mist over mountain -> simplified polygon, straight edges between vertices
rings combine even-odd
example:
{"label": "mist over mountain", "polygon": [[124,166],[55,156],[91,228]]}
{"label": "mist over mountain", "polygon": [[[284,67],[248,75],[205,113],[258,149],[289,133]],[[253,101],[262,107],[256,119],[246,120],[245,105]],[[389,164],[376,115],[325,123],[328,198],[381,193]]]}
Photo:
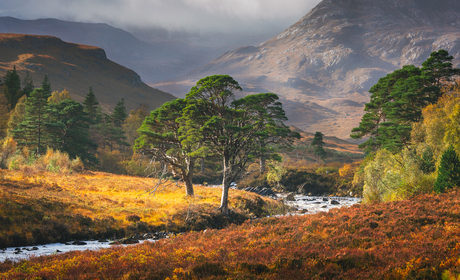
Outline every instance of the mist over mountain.
{"label": "mist over mountain", "polygon": [[79,102],[83,102],[91,86],[102,107],[107,111],[113,109],[117,102],[124,98],[126,107],[129,111],[144,103],[150,109],[154,109],[175,98],[170,94],[152,88],[142,82],[137,73],[106,58],[105,50],[92,46],[64,42],[58,38],[49,36],[35,35],[7,34],[2,33],[0,37],[0,77],[4,75],[15,66],[22,81],[28,70],[33,79],[35,87],[40,87],[45,75],[48,75],[53,91],[61,91],[65,89],[69,92],[73,99]]}
{"label": "mist over mountain", "polygon": [[407,64],[419,65],[428,58],[431,52],[444,48],[455,57],[454,66],[460,63],[460,2],[451,0],[441,1],[419,0],[324,0],[299,21],[276,36],[259,45],[242,47],[226,53],[204,66],[178,79],[154,84],[154,86],[182,98],[198,79],[214,74],[229,74],[242,84],[246,93],[265,91],[276,93],[280,95],[291,124],[309,132],[320,131],[328,135],[333,135],[347,139],[351,129],[358,124],[363,113],[364,104],[369,100],[368,89],[388,73]]}
{"label": "mist over mountain", "polygon": [[22,20],[11,17],[0,17],[0,33],[11,33],[55,36],[67,42],[96,46],[105,50],[109,59],[136,71],[146,83],[150,83],[156,81],[175,78],[207,63],[224,52],[228,51],[245,44],[258,44],[271,37],[277,33],[261,34],[255,36],[244,33],[239,34],[209,33],[178,31],[169,31],[164,28],[157,27],[147,28],[132,28],[132,33],[103,23],[86,23],[66,21],[55,19]]}

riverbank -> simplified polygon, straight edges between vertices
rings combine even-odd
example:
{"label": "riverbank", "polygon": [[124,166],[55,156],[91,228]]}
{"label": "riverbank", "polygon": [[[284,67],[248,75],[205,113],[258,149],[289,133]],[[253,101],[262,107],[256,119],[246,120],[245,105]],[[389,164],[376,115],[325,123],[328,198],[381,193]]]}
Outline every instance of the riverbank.
{"label": "riverbank", "polygon": [[142,278],[149,279],[186,279],[219,279],[228,278],[251,279],[313,279],[441,279],[443,274],[450,270],[454,276],[460,271],[459,257],[460,253],[460,191],[438,195],[422,195],[409,200],[376,204],[355,204],[344,211],[337,209],[310,215],[299,215],[274,218],[261,218],[238,225],[231,225],[225,229],[191,232],[168,239],[123,248],[117,247],[96,251],[74,252],[32,259],[18,263],[5,262],[0,264],[0,279],[44,278],[89,279],[99,278],[116,279]]}
{"label": "riverbank", "polygon": [[221,190],[195,186],[195,196],[191,198],[186,196],[184,187],[167,181],[157,188],[155,195],[148,193],[156,187],[156,179],[116,175],[98,172],[84,174],[58,175],[51,173],[29,174],[0,170],[0,248],[15,246],[23,246],[82,240],[108,238],[113,239],[150,232],[183,232],[193,230],[197,231],[209,228],[223,228],[232,223],[240,224],[249,219],[284,213],[286,207],[280,202],[250,193],[236,190],[231,192],[229,199],[231,211],[229,217],[222,215],[217,209],[220,203]]}
{"label": "riverbank", "polygon": [[[0,263],[8,260],[14,262],[27,259],[33,256],[42,256],[74,251],[95,250],[109,248],[114,245],[114,241],[102,240],[92,240],[90,241],[57,243],[33,246],[11,247],[0,249]],[[290,207],[292,212],[289,212],[283,215],[275,215],[278,217],[289,215],[298,215],[313,214],[321,212],[325,212],[335,208],[349,207],[360,202],[360,199],[348,197],[318,197],[299,195],[293,195],[290,201],[286,201],[287,194],[278,194],[278,199],[283,200]],[[115,241],[115,245],[124,245],[141,243],[145,241],[153,242],[161,238],[168,238],[172,233],[156,233],[154,234],[145,234],[146,239],[141,236]],[[155,236],[152,235],[156,235],[156,239],[148,239]]]}

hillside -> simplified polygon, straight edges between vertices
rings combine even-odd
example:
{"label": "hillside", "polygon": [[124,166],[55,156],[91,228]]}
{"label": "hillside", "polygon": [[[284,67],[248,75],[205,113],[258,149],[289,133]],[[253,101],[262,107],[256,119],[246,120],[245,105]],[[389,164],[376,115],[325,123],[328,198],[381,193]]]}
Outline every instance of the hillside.
{"label": "hillside", "polygon": [[[356,154],[362,154],[362,150],[358,148],[358,144],[351,143],[345,140],[338,138],[334,136],[324,136],[322,140],[326,143],[324,147],[328,149],[333,150],[340,152]],[[315,133],[306,132],[294,126],[291,126],[290,129],[300,134],[301,138],[295,141],[293,145],[300,146],[309,146],[313,140]]]}
{"label": "hillside", "polygon": [[128,110],[136,108],[140,104],[146,104],[151,110],[176,97],[151,87],[142,82],[138,74],[131,70],[111,61],[107,58],[104,50],[96,47],[65,42],[55,37],[47,36],[12,34],[2,33],[0,37],[0,75],[3,76],[15,66],[22,80],[28,70],[32,76],[36,87],[40,86],[46,73],[49,77],[53,92],[67,89],[72,97],[79,102],[83,101],[91,85],[102,107],[108,111],[115,106],[123,97]]}
{"label": "hillside", "polygon": [[443,48],[455,56],[454,65],[458,65],[460,61],[460,33],[458,29],[460,22],[460,2],[452,0],[444,1],[418,0],[384,0],[380,1],[366,0],[324,0],[295,24],[271,39],[257,46],[242,47],[222,55],[210,63],[178,79],[154,84],[155,87],[165,90],[179,97],[183,97],[197,80],[212,74],[229,74],[242,84],[246,93],[256,92],[273,92],[280,95],[291,124],[307,132],[320,131],[327,135],[333,135],[346,140],[352,128],[357,126],[363,114],[364,104],[369,101],[369,88],[388,73],[407,64],[419,65],[428,58],[431,52]]}
{"label": "hillside", "polygon": [[132,69],[141,76],[143,81],[149,83],[161,80],[174,78],[187,73],[209,62],[220,54],[245,44],[259,43],[273,36],[276,32],[272,34],[259,34],[255,36],[244,35],[236,36],[231,36],[224,34],[211,34],[191,33],[183,31],[172,32],[163,28],[155,27],[144,29],[135,29],[130,32],[102,23],[88,23],[65,21],[51,18],[32,20],[23,20],[11,17],[0,17],[0,33],[10,33],[53,36],[69,42],[94,46],[104,49],[109,59],[117,63]]}

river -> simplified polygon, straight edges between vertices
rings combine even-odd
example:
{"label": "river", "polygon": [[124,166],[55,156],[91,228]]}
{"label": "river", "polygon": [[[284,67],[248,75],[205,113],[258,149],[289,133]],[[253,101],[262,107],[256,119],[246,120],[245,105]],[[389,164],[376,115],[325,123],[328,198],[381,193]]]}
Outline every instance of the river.
{"label": "river", "polygon": [[[29,258],[33,256],[38,256],[56,254],[78,250],[82,251],[87,250],[96,250],[110,247],[114,245],[110,245],[109,242],[89,241],[84,241],[85,245],[68,245],[60,243],[33,246],[15,247],[10,247],[3,250],[0,249],[0,262],[4,262],[5,260],[18,261]],[[286,215],[294,215],[311,214],[328,211],[333,208],[348,207],[354,204],[360,203],[361,199],[352,197],[327,197],[315,196],[295,195],[293,201],[286,201],[285,203],[290,206],[294,207],[298,210]],[[278,198],[286,198],[286,194],[280,194]],[[132,246],[130,245],[116,245],[117,246]],[[146,241],[154,242],[154,240],[148,240]],[[140,242],[144,242],[142,239]]]}

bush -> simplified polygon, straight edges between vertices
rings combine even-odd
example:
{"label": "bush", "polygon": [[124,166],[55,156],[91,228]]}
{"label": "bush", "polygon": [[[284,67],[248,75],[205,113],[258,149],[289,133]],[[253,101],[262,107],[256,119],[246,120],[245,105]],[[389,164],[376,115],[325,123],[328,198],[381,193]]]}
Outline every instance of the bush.
{"label": "bush", "polygon": [[56,151],[52,149],[47,149],[46,155],[40,156],[36,155],[34,151],[30,151],[27,147],[17,151],[13,155],[8,158],[8,168],[11,170],[15,170],[31,172],[49,171],[54,173],[63,174],[68,174],[74,172],[81,172],[84,168],[83,162],[78,158],[71,160],[65,152]]}

